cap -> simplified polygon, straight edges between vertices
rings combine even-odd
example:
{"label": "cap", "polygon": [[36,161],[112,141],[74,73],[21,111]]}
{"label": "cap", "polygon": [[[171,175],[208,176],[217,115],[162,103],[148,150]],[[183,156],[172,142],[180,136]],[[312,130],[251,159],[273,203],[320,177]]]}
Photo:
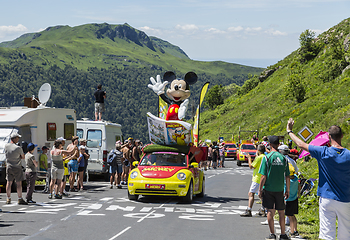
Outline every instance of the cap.
{"label": "cap", "polygon": [[43,150],[48,149],[48,147],[47,146],[43,146],[42,149]]}
{"label": "cap", "polygon": [[38,145],[31,143],[30,142],[27,146],[28,151],[32,151],[37,145],[38,147]]}
{"label": "cap", "polygon": [[275,145],[279,144],[279,140],[278,136],[272,135],[273,136],[269,136],[269,143],[271,144],[275,144]]}
{"label": "cap", "polygon": [[87,140],[82,138],[78,141],[83,142],[87,142]]}
{"label": "cap", "polygon": [[84,149],[86,149],[86,147],[81,145],[80,147],[79,145],[79,150]]}
{"label": "cap", "polygon": [[279,150],[289,151],[289,147],[286,145],[282,145],[278,147],[278,151]]}
{"label": "cap", "polygon": [[77,136],[72,136],[72,140],[71,138],[72,142],[73,142],[78,139],[80,138]]}
{"label": "cap", "polygon": [[14,132],[12,133],[11,133],[10,137],[11,139],[17,137],[21,138],[22,136],[17,133],[19,132]]}
{"label": "cap", "polygon": [[119,140],[115,142],[117,143],[115,144],[121,144],[121,141]]}
{"label": "cap", "polygon": [[65,141],[67,140],[62,137],[60,137],[56,139],[59,141]]}

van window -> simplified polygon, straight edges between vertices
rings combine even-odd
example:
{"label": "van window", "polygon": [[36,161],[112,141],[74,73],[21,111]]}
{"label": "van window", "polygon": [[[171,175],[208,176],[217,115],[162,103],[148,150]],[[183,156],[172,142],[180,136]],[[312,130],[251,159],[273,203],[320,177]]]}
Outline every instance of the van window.
{"label": "van window", "polygon": [[77,129],[77,135],[79,138],[80,139],[84,138],[83,137],[83,129]]}
{"label": "van window", "polygon": [[121,142],[121,136],[120,135],[116,135],[116,142],[120,140]]}
{"label": "van window", "polygon": [[56,140],[56,123],[47,123],[47,141],[52,141]]}
{"label": "van window", "polygon": [[94,130],[92,129],[87,131],[87,147],[101,147],[102,141],[102,131],[100,130]]}
{"label": "van window", "polygon": [[73,135],[74,135],[74,124],[72,123],[64,123],[64,138],[68,140],[71,140]]}

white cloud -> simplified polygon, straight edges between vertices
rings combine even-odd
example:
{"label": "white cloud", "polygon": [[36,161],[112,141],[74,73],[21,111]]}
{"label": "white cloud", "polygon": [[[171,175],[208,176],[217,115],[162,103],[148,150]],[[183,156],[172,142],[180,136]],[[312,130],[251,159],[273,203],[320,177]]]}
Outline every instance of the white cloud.
{"label": "white cloud", "polygon": [[250,28],[252,27],[247,27],[245,30],[245,32],[250,33],[256,33],[261,31],[263,29],[260,27],[256,27]]}
{"label": "white cloud", "polygon": [[179,24],[175,26],[176,29],[180,30],[191,31],[200,29],[195,25],[193,24],[188,24],[182,25]]}
{"label": "white cloud", "polygon": [[211,29],[206,29],[205,32],[207,32],[215,34],[224,34],[227,32],[214,28],[209,28]]}
{"label": "white cloud", "polygon": [[244,28],[240,26],[236,26],[238,27],[230,27],[229,26],[228,31],[238,32],[243,30]]}
{"label": "white cloud", "polygon": [[277,36],[286,36],[287,34],[286,32],[282,32],[277,30],[271,29],[269,29],[264,32],[270,35]]}
{"label": "white cloud", "polygon": [[11,26],[13,25],[7,26],[0,26],[0,38],[7,38],[11,37],[15,35],[21,34],[27,32],[28,30],[24,25],[20,24],[16,25],[18,26]]}

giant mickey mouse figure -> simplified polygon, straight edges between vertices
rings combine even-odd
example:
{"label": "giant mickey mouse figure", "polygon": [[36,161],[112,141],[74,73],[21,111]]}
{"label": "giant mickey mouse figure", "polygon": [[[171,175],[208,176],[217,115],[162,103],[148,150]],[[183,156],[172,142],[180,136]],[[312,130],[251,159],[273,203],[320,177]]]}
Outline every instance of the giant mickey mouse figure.
{"label": "giant mickey mouse figure", "polygon": [[[150,80],[152,84],[147,85],[150,88],[167,103],[170,105],[167,113],[166,120],[180,120],[184,118],[185,114],[189,101],[188,99],[190,95],[190,91],[189,86],[197,82],[198,77],[194,72],[190,72],[186,73],[184,79],[177,79],[175,73],[169,71],[164,74],[163,78],[164,82],[162,84],[160,75],[157,75],[156,80],[151,76]],[[165,86],[172,80],[170,87],[167,91],[167,95],[165,95]]]}

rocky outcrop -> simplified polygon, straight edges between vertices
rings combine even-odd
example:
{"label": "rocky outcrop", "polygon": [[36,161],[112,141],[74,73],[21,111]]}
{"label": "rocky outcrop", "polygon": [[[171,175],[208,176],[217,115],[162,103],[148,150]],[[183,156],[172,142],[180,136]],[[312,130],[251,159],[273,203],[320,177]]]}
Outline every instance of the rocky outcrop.
{"label": "rocky outcrop", "polygon": [[129,42],[133,42],[138,45],[143,47],[144,46],[145,46],[153,51],[156,51],[155,46],[154,46],[152,41],[144,32],[137,30],[133,28],[127,24],[126,23],[122,25],[112,26],[106,23],[104,24],[96,24],[99,28],[96,32],[97,39],[98,38],[103,38],[107,37],[113,41],[115,41],[115,38],[120,38],[125,40]]}
{"label": "rocky outcrop", "polygon": [[273,69],[267,69],[263,71],[259,77],[259,81],[262,82],[263,82],[270,76],[278,69],[280,68],[278,67],[277,67]]}

